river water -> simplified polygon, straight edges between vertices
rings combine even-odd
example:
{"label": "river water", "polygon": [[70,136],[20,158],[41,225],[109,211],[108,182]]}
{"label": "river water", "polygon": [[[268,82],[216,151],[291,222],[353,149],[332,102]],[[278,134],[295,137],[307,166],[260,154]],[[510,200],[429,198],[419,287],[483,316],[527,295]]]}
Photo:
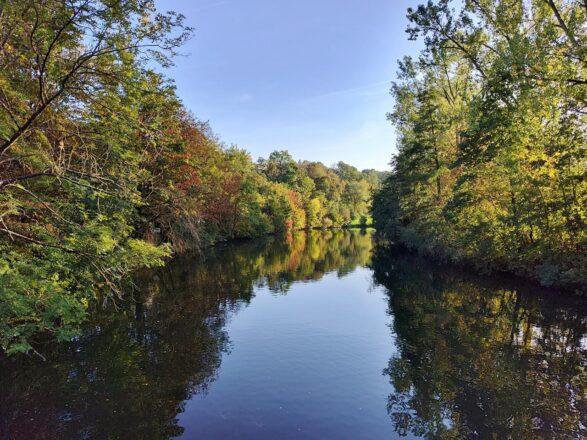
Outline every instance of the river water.
{"label": "river water", "polygon": [[47,360],[14,358],[0,361],[0,438],[12,440],[61,439],[302,439],[483,438],[582,438],[587,435],[587,300],[569,297],[516,280],[481,276],[433,264],[397,248],[379,246],[369,230],[299,233],[285,241],[275,238],[226,245],[207,251],[207,257],[184,257],[137,282],[132,303],[97,308],[80,337],[70,343],[47,345],[42,351]]}

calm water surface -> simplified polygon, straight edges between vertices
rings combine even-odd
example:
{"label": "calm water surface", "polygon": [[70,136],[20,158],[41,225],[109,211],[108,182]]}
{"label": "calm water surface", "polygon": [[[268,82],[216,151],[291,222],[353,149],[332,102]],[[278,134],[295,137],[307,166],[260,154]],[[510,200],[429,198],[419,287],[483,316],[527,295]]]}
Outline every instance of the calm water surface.
{"label": "calm water surface", "polygon": [[0,360],[0,439],[359,439],[430,438],[582,438],[587,435],[587,300],[574,299],[511,280],[485,278],[434,265],[398,249],[376,246],[370,231],[302,232],[285,243],[274,238],[224,246],[210,251],[206,259],[182,258],[140,282],[134,301],[118,313],[100,308],[77,341],[45,348],[46,363],[36,358]]}

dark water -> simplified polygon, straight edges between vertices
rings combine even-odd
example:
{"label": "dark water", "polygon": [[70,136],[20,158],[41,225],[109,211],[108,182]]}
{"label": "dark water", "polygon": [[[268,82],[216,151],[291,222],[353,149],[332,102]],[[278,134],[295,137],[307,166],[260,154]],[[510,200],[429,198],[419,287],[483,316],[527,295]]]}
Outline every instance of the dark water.
{"label": "dark water", "polygon": [[374,247],[371,233],[353,231],[298,234],[288,244],[272,239],[232,245],[210,251],[205,261],[185,257],[141,283],[136,303],[117,313],[98,310],[82,336],[72,343],[46,347],[43,351],[48,361],[15,359],[0,361],[0,439],[355,439],[432,438],[581,438],[587,435],[587,301],[561,297],[518,282],[478,277],[435,265],[399,250]]}

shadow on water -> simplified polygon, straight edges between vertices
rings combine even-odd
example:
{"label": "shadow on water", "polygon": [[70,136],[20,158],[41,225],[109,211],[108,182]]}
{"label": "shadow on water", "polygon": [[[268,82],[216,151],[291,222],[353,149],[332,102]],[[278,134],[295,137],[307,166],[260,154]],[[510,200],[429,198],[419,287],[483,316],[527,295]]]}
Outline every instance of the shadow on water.
{"label": "shadow on water", "polygon": [[388,412],[397,434],[431,438],[586,438],[587,430],[587,314],[585,299],[565,296],[513,280],[474,276],[455,269],[435,265],[400,249],[375,247],[372,265],[375,282],[388,288],[389,313],[393,318],[392,329],[398,351],[384,371],[394,388],[388,399]]}
{"label": "shadow on water", "polygon": [[369,262],[371,248],[371,233],[334,232],[297,233],[286,242],[273,238],[223,246],[208,250],[205,260],[189,257],[178,258],[165,268],[139,281],[140,293],[136,303],[128,304],[120,311],[97,309],[80,337],[70,343],[47,346],[43,352],[47,359],[0,359],[0,438],[14,440],[59,439],[168,439],[183,434],[176,417],[184,410],[185,401],[195,394],[204,393],[215,379],[224,353],[231,349],[225,327],[231,316],[250,303],[256,288],[267,286],[274,294],[286,294],[293,283],[299,280],[319,280],[325,273],[335,271],[341,276]]}

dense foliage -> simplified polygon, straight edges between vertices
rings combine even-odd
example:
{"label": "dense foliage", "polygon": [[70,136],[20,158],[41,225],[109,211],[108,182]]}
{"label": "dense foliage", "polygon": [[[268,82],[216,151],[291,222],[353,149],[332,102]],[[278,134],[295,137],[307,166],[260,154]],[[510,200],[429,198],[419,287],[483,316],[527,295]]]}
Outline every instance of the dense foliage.
{"label": "dense foliage", "polygon": [[425,48],[418,59],[406,58],[400,62],[399,80],[392,88],[396,108],[389,116],[398,132],[398,152],[392,163],[394,170],[374,199],[374,219],[378,228],[406,244],[423,252],[456,261],[471,262],[484,269],[507,270],[533,277],[546,285],[586,286],[587,276],[587,4],[578,0],[467,0],[463,2],[436,0],[408,12],[410,38],[424,37]]}
{"label": "dense foliage", "polygon": [[8,352],[29,351],[35,334],[52,333],[62,340],[71,338],[91,302],[100,299],[116,301],[122,294],[121,281],[136,268],[160,265],[171,253],[196,249],[219,240],[313,227],[343,226],[367,217],[370,191],[379,184],[380,175],[372,171],[361,171],[342,163],[331,169],[319,163],[296,163],[287,152],[277,152],[256,164],[244,150],[222,146],[205,123],[200,122],[183,107],[171,82],[155,70],[159,66],[169,66],[177,48],[191,35],[180,14],[157,12],[150,0],[25,0],[0,2],[0,347]]}

